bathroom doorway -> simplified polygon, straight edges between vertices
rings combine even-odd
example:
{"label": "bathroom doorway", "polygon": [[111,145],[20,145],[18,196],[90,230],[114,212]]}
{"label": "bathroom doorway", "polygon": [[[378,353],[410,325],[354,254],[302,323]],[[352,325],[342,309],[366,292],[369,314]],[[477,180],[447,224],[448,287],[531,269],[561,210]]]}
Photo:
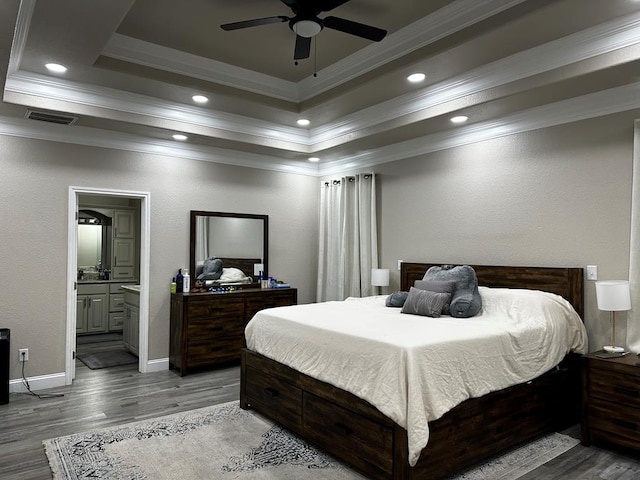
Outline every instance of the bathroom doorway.
{"label": "bathroom doorway", "polygon": [[[78,187],[71,186],[69,190],[67,278],[67,319],[65,375],[65,383],[70,385],[75,377],[75,370],[77,346],[76,341],[77,323],[78,253],[78,213],[82,199],[89,197],[103,201],[105,204],[122,202],[129,200],[131,204],[135,206],[136,216],[139,220],[139,242],[136,242],[136,255],[139,260],[139,270],[136,275],[140,288],[139,325],[139,341],[137,346],[138,360],[138,370],[142,373],[149,371],[148,363],[149,287],[150,216],[150,193],[144,192]],[[104,271],[99,273],[104,276]]]}

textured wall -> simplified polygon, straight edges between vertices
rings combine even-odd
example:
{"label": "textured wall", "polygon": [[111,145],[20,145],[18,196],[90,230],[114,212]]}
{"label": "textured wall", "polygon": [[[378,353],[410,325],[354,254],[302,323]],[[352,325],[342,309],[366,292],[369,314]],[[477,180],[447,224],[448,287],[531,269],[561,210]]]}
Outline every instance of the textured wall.
{"label": "textured wall", "polygon": [[[633,114],[620,114],[511,136],[439,152],[423,157],[400,161],[375,167],[379,176],[378,187],[380,246],[381,265],[392,271],[392,289],[400,287],[396,260],[505,265],[570,266],[584,267],[588,264],[599,265],[599,279],[628,278],[633,132]],[[608,313],[597,311],[594,282],[585,282],[586,321],[593,350],[601,347],[610,337]],[[624,339],[624,321],[620,321],[620,339]]]}
{"label": "textured wall", "polygon": [[12,329],[11,378],[20,378],[17,348],[30,348],[27,377],[64,372],[66,315],[67,203],[69,186],[150,192],[151,223],[149,359],[168,357],[169,331],[169,283],[178,268],[189,265],[189,210],[208,210],[268,214],[270,222],[270,273],[291,283],[298,288],[300,303],[314,300],[317,263],[318,183],[316,178],[174,158],[4,136],[0,136],[1,165],[0,186],[0,250],[2,305],[0,326]]}

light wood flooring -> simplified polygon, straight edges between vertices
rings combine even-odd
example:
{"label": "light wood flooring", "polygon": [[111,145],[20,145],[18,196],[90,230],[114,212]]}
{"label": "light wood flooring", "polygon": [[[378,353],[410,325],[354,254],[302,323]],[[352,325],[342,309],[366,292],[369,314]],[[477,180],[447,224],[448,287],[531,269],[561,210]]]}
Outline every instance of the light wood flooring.
{"label": "light wood flooring", "polygon": [[[36,393],[63,393],[64,397],[39,399],[26,394],[11,394],[9,404],[0,406],[0,480],[39,480],[52,478],[42,443],[44,439],[108,427],[226,402],[239,399],[239,366],[234,366],[182,377],[170,371],[145,374],[138,373],[135,365],[96,370],[91,370],[77,361],[76,378],[73,385]],[[580,445],[524,476],[520,480],[640,480],[640,456],[596,447],[586,448]],[[78,345],[78,352],[111,348],[119,342],[105,342],[100,344]],[[578,427],[562,432],[575,436],[579,434]]]}

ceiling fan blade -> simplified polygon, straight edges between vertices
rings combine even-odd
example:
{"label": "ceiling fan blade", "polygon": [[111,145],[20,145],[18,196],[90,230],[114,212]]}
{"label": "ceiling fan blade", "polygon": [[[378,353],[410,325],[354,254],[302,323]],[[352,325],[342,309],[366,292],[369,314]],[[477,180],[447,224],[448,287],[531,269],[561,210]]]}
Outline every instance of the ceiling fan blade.
{"label": "ceiling fan blade", "polygon": [[349,34],[357,36],[374,41],[381,41],[386,36],[387,32],[386,30],[337,17],[329,16],[322,20],[324,27],[340,31]]}
{"label": "ceiling fan blade", "polygon": [[240,29],[257,26],[276,23],[280,23],[289,21],[289,18],[285,16],[274,16],[272,17],[268,17],[244,21],[235,22],[226,24],[220,26],[223,30],[228,31]]}
{"label": "ceiling fan blade", "polygon": [[299,60],[309,58],[310,54],[311,44],[312,38],[302,37],[300,35],[296,35],[296,40],[294,54],[294,60]]}
{"label": "ceiling fan blade", "polygon": [[322,0],[320,3],[320,8],[322,12],[327,12],[340,6],[348,2],[350,0]]}

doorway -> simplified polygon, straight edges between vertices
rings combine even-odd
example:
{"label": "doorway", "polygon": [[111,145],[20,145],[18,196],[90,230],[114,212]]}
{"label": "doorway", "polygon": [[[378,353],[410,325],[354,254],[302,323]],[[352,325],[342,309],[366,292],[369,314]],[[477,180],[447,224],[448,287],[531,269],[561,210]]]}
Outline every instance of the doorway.
{"label": "doorway", "polygon": [[78,269],[77,259],[78,247],[78,228],[77,213],[79,209],[79,200],[81,195],[87,195],[118,199],[131,199],[139,201],[140,238],[139,249],[139,270],[140,296],[139,319],[138,372],[145,373],[149,371],[148,350],[149,302],[150,236],[150,192],[144,192],[78,187],[71,186],[69,189],[67,275],[67,310],[66,314],[67,324],[66,339],[65,384],[70,385],[75,377],[76,327],[77,323],[76,312],[77,279]]}

